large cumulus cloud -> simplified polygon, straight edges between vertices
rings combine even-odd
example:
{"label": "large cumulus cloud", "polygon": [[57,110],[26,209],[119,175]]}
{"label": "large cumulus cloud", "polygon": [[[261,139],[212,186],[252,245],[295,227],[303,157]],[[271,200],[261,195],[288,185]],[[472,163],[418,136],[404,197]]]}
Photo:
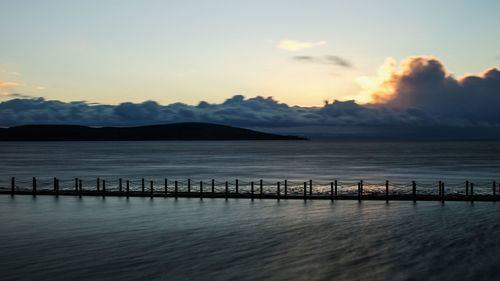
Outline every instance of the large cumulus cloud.
{"label": "large cumulus cloud", "polygon": [[439,119],[443,123],[450,125],[498,125],[500,121],[500,71],[493,67],[478,75],[467,75],[457,79],[450,74],[438,59],[431,57],[413,57],[402,62],[398,71],[394,70],[388,79],[382,81],[377,89],[372,92],[373,103],[379,106],[385,106],[392,109],[408,109],[413,108]]}
{"label": "large cumulus cloud", "polygon": [[495,67],[477,76],[471,75],[456,79],[448,73],[440,61],[429,57],[414,57],[403,62],[398,71],[393,70],[378,81],[378,86],[370,88],[371,103],[359,104],[354,101],[338,101],[328,102],[319,107],[309,107],[289,106],[270,97],[261,97],[247,98],[237,95],[220,104],[213,104],[203,101],[196,105],[188,105],[181,103],[161,105],[153,101],[138,103],[125,102],[118,105],[109,105],[91,104],[84,102],[66,102],[47,100],[40,98],[17,98],[0,103],[0,126],[10,126],[26,124],[78,124],[94,126],[122,126],[156,124],[179,122],[209,122],[257,129],[273,132],[283,132],[309,136],[340,136],[355,137],[365,135],[381,137],[416,136],[442,137],[438,132],[442,132],[450,137],[462,137],[473,133],[478,137],[500,137],[500,89],[500,73]]}

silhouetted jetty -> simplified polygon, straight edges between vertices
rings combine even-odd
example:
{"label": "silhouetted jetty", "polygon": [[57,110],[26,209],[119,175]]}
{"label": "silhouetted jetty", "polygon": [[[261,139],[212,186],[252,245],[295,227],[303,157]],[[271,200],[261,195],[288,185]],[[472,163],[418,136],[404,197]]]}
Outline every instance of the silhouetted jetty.
{"label": "silhouetted jetty", "polygon": [[214,179],[195,181],[191,179],[181,180],[158,179],[150,180],[143,178],[139,180],[119,179],[113,180],[97,178],[92,180],[78,178],[61,180],[55,177],[49,180],[45,179],[41,180],[34,177],[29,180],[12,177],[10,181],[10,187],[0,187],[0,194],[20,195],[89,196],[158,197],[175,197],[222,198],[275,199],[297,199],[308,200],[312,199],[335,200],[389,200],[462,201],[498,201],[500,198],[497,194],[498,185],[496,181],[475,184],[469,181],[447,184],[443,181],[419,183],[415,181],[404,183],[392,183],[388,180],[381,182],[368,182],[361,180],[356,182],[352,182],[334,180],[329,182],[299,181],[286,180],[273,182],[268,182],[261,179],[254,181],[242,181],[237,179],[230,181],[219,181]]}

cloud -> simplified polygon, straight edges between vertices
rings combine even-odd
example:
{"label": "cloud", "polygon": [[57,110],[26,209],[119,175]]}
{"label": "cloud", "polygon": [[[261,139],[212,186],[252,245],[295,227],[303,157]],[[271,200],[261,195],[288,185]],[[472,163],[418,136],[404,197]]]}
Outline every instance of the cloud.
{"label": "cloud", "polygon": [[412,57],[401,61],[397,71],[394,63],[388,60],[376,80],[379,84],[371,88],[371,103],[376,105],[398,110],[404,109],[415,108],[430,115],[449,123],[456,122],[462,123],[467,122],[471,124],[500,124],[500,113],[498,109],[500,105],[500,71],[495,68],[490,68],[478,75],[468,75],[456,78],[448,71],[439,59],[432,57]]}
{"label": "cloud", "polygon": [[454,78],[438,59],[430,57],[413,57],[401,62],[397,70],[395,60],[388,59],[380,69],[377,77],[365,77],[365,93],[371,98],[370,103],[360,104],[353,100],[328,102],[319,107],[290,106],[271,97],[261,97],[246,98],[238,94],[220,103],[215,104],[202,101],[196,106],[179,103],[161,105],[154,101],[139,103],[124,102],[118,105],[95,104],[82,101],[74,102],[64,102],[11,94],[12,99],[0,103],[0,126],[9,126],[27,124],[76,124],[96,126],[120,126],[143,125],[183,122],[206,122],[230,125],[272,132],[314,137],[357,138],[361,137],[374,138],[479,138],[500,137],[500,72],[495,68],[491,68],[480,74]]}
{"label": "cloud", "polygon": [[291,40],[283,40],[279,42],[279,44],[275,47],[289,51],[298,51],[303,49],[310,48],[327,44],[327,42],[326,41],[308,42],[303,42]]}
{"label": "cloud", "polygon": [[45,90],[45,87],[41,86],[37,86],[36,89],[37,90]]}
{"label": "cloud", "polygon": [[341,57],[333,55],[327,55],[323,57],[303,56],[294,56],[293,59],[297,61],[304,62],[323,64],[327,64],[347,68],[351,68],[352,64],[347,60]]}
{"label": "cloud", "polygon": [[20,84],[16,82],[12,82],[0,81],[0,87],[9,86],[15,86]]}
{"label": "cloud", "polygon": [[20,84],[16,82],[0,81],[0,96],[6,96],[13,90],[12,86],[17,86]]}

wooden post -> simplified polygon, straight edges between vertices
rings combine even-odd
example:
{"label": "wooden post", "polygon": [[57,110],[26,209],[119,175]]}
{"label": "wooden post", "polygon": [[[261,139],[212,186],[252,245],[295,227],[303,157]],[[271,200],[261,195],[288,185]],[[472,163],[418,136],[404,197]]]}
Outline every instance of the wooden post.
{"label": "wooden post", "polygon": [[56,188],[56,196],[60,195],[59,194],[59,179],[57,179],[55,180]]}
{"label": "wooden post", "polygon": [[127,197],[128,197],[130,193],[129,184],[129,180],[126,180],[126,191]]}
{"label": "wooden post", "polygon": [[363,196],[363,180],[360,180],[360,195]]}
{"label": "wooden post", "polygon": [[235,184],[236,194],[240,193],[239,192],[239,184],[238,179],[235,180]]}
{"label": "wooden post", "polygon": [[263,194],[263,181],[264,180],[260,179],[260,196],[264,195]]}
{"label": "wooden post", "polygon": [[312,196],[312,180],[309,180],[309,196]]}
{"label": "wooden post", "polygon": [[386,201],[388,199],[389,195],[389,182],[390,181],[386,180],[386,193],[385,191]]}
{"label": "wooden post", "polygon": [[33,191],[33,195],[36,195],[37,191],[37,182],[35,177],[33,177],[33,182],[32,187]]}
{"label": "wooden post", "polygon": [[335,180],[334,183],[335,187],[334,185],[335,190],[334,191],[335,197],[337,197],[337,180]]}
{"label": "wooden post", "polygon": [[75,181],[75,192],[78,192],[78,179],[76,176]]}
{"label": "wooden post", "polygon": [[150,184],[150,196],[153,197],[154,191],[153,182],[151,179]]}
{"label": "wooden post", "polygon": [[168,192],[168,180],[166,177],[164,180],[164,188],[165,196],[167,196]]}
{"label": "wooden post", "polygon": [[119,192],[122,193],[122,178],[119,178]]}
{"label": "wooden post", "polygon": [[442,192],[441,185],[441,181],[438,182],[439,188],[439,196],[441,197]]}
{"label": "wooden post", "polygon": [[466,196],[470,195],[469,194],[469,181],[466,181]]}
{"label": "wooden post", "polygon": [[174,192],[175,194],[175,198],[179,197],[178,196],[178,181],[176,181],[174,182],[175,186],[174,188],[175,188]]}
{"label": "wooden post", "polygon": [[203,197],[203,183],[204,182],[200,181],[200,199],[204,198]]}
{"label": "wooden post", "polygon": [[416,182],[414,181],[412,181],[412,193],[414,201],[416,200]]}
{"label": "wooden post", "polygon": [[225,197],[227,200],[228,196],[228,183],[229,182],[225,181]]}
{"label": "wooden post", "polygon": [[472,202],[474,198],[473,191],[473,187],[474,187],[473,183],[470,183],[470,194],[471,200]]}
{"label": "wooden post", "polygon": [[284,180],[284,193],[285,199],[287,196],[288,190],[287,181],[288,180]]}
{"label": "wooden post", "polygon": [[79,194],[81,197],[83,189],[82,186],[82,180],[79,180]]}
{"label": "wooden post", "polygon": [[[11,195],[14,195],[15,191],[15,177],[12,177],[11,180]],[[55,181],[54,182],[55,184]]]}
{"label": "wooden post", "polygon": [[215,186],[214,179],[212,179],[211,182],[211,193],[214,194],[215,192]]}
{"label": "wooden post", "polygon": [[102,194],[104,196],[105,196],[106,190],[106,183],[104,179],[102,182],[103,183]]}
{"label": "wooden post", "polygon": [[56,192],[57,186],[57,180],[55,176],[53,179],[53,188],[54,194]]}
{"label": "wooden post", "polygon": [[252,180],[251,185],[251,197],[253,200],[254,196],[254,183]]}
{"label": "wooden post", "polygon": [[493,191],[492,189],[493,193],[493,197],[497,196],[496,195],[496,183],[497,182],[493,181],[492,187]]}
{"label": "wooden post", "polygon": [[100,190],[100,180],[98,177],[96,181],[96,187],[98,193]]}
{"label": "wooden post", "polygon": [[277,185],[277,197],[279,201],[280,198],[280,183],[278,180]]}
{"label": "wooden post", "polygon": [[145,180],[146,179],[142,178],[141,185],[142,189],[142,193],[146,192],[145,191]]}
{"label": "wooden post", "polygon": [[332,181],[330,184],[330,195],[332,201],[334,198],[334,184]]}
{"label": "wooden post", "polygon": [[304,182],[303,193],[304,200],[306,200],[306,194],[307,186],[307,182]]}
{"label": "wooden post", "polygon": [[188,179],[188,193],[192,192],[191,191],[191,181],[192,180]]}

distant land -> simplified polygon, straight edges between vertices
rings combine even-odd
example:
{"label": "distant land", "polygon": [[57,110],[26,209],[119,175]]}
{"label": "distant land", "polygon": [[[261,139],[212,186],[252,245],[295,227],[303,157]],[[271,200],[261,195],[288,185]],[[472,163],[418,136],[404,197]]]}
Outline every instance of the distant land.
{"label": "distant land", "polygon": [[265,133],[252,130],[222,125],[207,123],[175,123],[171,124],[130,127],[92,127],[76,125],[27,125],[4,128],[0,128],[0,141],[138,141],[161,140],[271,140],[305,140],[305,138]]}

